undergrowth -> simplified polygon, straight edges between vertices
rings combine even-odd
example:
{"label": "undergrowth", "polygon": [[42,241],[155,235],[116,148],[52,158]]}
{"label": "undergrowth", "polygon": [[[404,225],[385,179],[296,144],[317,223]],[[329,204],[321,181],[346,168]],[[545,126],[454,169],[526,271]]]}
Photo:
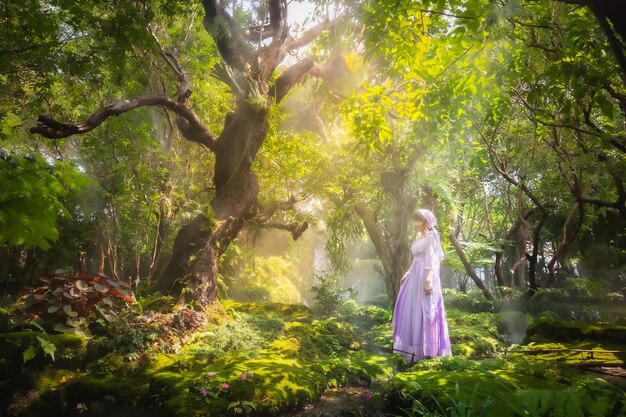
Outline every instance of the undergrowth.
{"label": "undergrowth", "polygon": [[[349,299],[337,299],[330,316],[302,306],[285,304],[222,302],[220,320],[205,321],[202,313],[187,309],[172,310],[171,298],[156,295],[139,299],[135,311],[117,315],[124,320],[92,322],[94,336],[89,342],[74,335],[75,340],[55,338],[36,328],[14,334],[1,333],[0,342],[13,346],[10,367],[6,359],[0,361],[0,373],[16,383],[9,392],[13,415],[70,414],[78,403],[92,411],[99,410],[106,415],[118,414],[124,406],[134,409],[141,416],[153,413],[169,416],[250,415],[274,415],[313,403],[329,388],[354,386],[380,389],[388,411],[395,414],[435,416],[484,416],[559,415],[559,406],[576,415],[580,407],[583,416],[624,411],[619,387],[583,374],[576,366],[590,363],[586,357],[566,354],[567,349],[603,349],[624,343],[625,329],[620,325],[574,323],[542,318],[517,310],[489,310],[481,302],[475,311],[462,310],[453,302],[446,306],[454,357],[426,359],[408,368],[403,357],[389,352],[392,342],[390,310],[377,306],[362,306]],[[37,336],[56,347],[54,362],[38,340]],[[527,340],[511,345],[513,330],[528,334]],[[39,399],[27,400],[31,390],[41,390]],[[623,364],[623,357],[615,354],[609,359]],[[82,340],[81,349],[68,349]]]}

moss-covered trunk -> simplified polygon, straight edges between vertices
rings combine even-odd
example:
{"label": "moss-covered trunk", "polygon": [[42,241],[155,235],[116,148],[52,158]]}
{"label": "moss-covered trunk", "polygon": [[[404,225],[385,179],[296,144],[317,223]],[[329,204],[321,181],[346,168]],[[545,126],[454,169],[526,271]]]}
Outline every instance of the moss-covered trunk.
{"label": "moss-covered trunk", "polygon": [[155,284],[155,290],[180,296],[184,287],[188,287],[192,290],[184,297],[188,300],[193,299],[200,305],[207,305],[217,297],[217,268],[220,257],[236,237],[244,224],[253,214],[259,190],[257,178],[251,170],[252,163],[267,134],[266,111],[256,112],[245,103],[239,103],[235,114],[228,121],[217,141],[215,149],[215,165],[213,181],[217,193],[211,204],[211,214],[201,214],[180,230],[176,238],[171,258]]}

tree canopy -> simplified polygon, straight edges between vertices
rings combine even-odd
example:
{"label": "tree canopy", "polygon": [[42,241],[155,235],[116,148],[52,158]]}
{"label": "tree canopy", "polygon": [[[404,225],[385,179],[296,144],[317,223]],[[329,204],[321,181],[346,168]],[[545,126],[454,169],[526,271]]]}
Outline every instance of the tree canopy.
{"label": "tree canopy", "polygon": [[91,1],[29,1],[3,4],[0,59],[0,182],[0,249],[6,254],[3,274],[63,267],[100,272],[135,283],[149,282],[154,288],[206,306],[217,296],[220,259],[243,230],[280,229],[297,239],[312,225],[325,233],[327,254],[337,272],[348,270],[348,243],[366,236],[373,244],[388,295],[393,298],[410,257],[411,213],[420,206],[432,209],[439,217],[449,268],[472,279],[487,297],[499,296],[505,286],[531,290],[558,285],[575,269],[587,274],[600,266],[592,260],[600,250],[610,254],[610,269],[623,269],[626,213],[625,155],[626,76],[624,26],[620,13],[598,1],[506,1],[462,0],[438,1],[318,2],[309,22],[288,20],[296,5],[276,0],[265,3],[165,0],[151,3]]}

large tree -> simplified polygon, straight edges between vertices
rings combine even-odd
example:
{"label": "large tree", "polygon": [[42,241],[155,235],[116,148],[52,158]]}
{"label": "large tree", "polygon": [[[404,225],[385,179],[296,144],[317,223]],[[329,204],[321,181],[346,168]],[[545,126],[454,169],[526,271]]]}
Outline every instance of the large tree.
{"label": "large tree", "polygon": [[60,122],[49,116],[41,115],[37,126],[31,128],[31,132],[54,140],[88,132],[96,128],[110,118],[144,106],[160,107],[175,114],[177,127],[184,138],[211,152],[214,157],[212,184],[215,190],[215,195],[206,211],[181,228],[176,237],[170,259],[156,283],[155,290],[185,295],[185,300],[193,300],[200,305],[207,305],[217,297],[216,283],[218,260],[246,222],[255,214],[259,189],[257,177],[253,171],[253,163],[267,135],[270,112],[307,73],[323,74],[325,69],[310,58],[301,59],[276,75],[279,66],[291,52],[309,44],[327,27],[327,23],[320,23],[297,37],[291,36],[287,22],[287,2],[279,0],[270,0],[267,5],[267,17],[258,26],[245,28],[237,22],[218,0],[203,0],[204,27],[214,40],[222,60],[211,72],[229,85],[234,98],[234,108],[225,118],[221,132],[215,134],[189,104],[192,91],[190,80],[175,52],[166,50],[154,35],[155,41],[163,58],[177,78],[177,90],[175,100],[163,93],[145,94],[105,106],[96,111],[84,123],[74,124]]}

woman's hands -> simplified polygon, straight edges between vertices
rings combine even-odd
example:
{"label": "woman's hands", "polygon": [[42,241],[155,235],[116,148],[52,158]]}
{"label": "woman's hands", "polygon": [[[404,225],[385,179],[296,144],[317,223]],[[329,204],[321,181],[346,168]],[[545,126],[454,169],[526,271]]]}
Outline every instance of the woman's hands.
{"label": "woman's hands", "polygon": [[427,271],[423,286],[424,292],[427,295],[431,294],[432,290],[432,277],[433,271],[429,269]]}

